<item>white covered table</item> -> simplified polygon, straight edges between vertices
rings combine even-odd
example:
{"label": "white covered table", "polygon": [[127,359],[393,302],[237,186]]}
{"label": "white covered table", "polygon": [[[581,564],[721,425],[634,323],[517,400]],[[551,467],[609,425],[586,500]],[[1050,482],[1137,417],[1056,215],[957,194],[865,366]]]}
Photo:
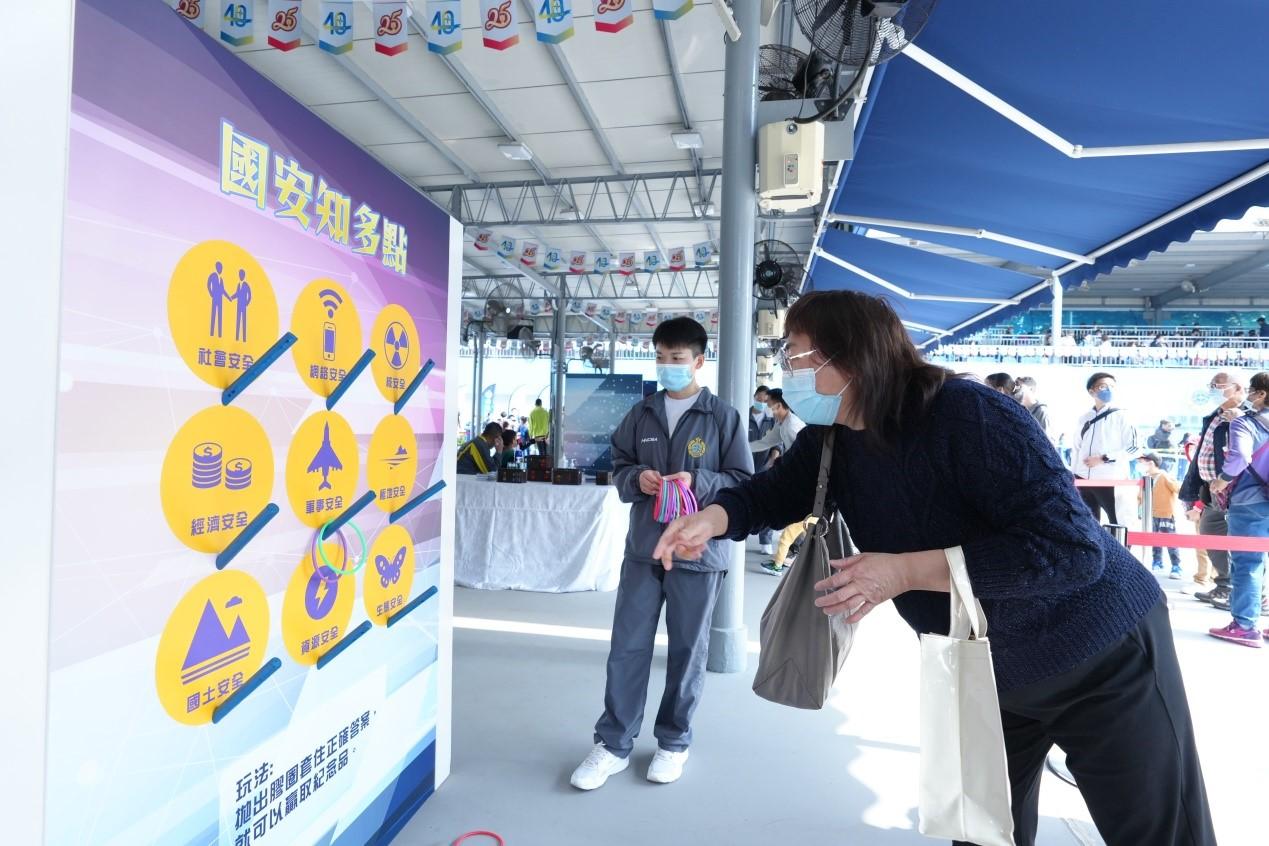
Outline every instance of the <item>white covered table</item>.
{"label": "white covered table", "polygon": [[580,486],[559,486],[542,483],[508,484],[467,476],[457,477],[455,555],[455,582],[461,586],[484,589],[513,589],[545,592],[614,591],[618,584],[629,518],[629,506],[619,501],[615,487],[586,483]]}

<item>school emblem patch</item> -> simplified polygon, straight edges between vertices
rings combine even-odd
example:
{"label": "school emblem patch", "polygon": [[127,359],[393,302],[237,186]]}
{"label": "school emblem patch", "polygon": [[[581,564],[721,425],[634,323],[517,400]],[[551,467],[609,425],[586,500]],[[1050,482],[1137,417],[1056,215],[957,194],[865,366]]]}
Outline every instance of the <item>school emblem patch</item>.
{"label": "school emblem patch", "polygon": [[687,451],[690,457],[697,459],[703,458],[706,453],[707,447],[706,443],[702,438],[696,437],[689,441],[687,447]]}

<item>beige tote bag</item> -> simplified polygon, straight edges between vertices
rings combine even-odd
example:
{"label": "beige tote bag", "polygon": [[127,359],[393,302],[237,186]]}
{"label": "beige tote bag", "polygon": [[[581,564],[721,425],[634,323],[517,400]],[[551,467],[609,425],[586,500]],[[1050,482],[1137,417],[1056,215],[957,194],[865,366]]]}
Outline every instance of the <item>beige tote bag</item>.
{"label": "beige tote bag", "polygon": [[985,616],[974,595],[961,547],[945,550],[951,574],[951,626],[948,636],[926,634],[921,636],[922,659],[920,713],[921,738],[920,763],[919,831],[927,836],[974,843],[980,846],[1014,846],[1010,788],[1002,723]]}

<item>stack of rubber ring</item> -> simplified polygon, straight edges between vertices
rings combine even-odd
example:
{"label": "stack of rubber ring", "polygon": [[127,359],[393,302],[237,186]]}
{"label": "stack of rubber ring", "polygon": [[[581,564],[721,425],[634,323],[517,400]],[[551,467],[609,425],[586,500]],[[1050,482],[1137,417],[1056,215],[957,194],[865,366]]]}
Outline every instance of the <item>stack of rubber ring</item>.
{"label": "stack of rubber ring", "polygon": [[[365,537],[354,522],[349,521],[346,525],[351,527],[358,538],[361,548],[360,560],[352,567],[342,568],[331,562],[325,551],[325,542],[331,539],[326,534],[330,522],[315,531],[310,551],[310,560],[319,577],[328,584],[343,575],[353,575],[361,569],[368,557]],[[334,533],[341,549],[341,564],[348,564],[349,545],[342,526]]]}
{"label": "stack of rubber ring", "polygon": [[679,517],[690,515],[698,512],[698,503],[688,483],[680,479],[668,479],[662,478],[661,487],[654,501],[654,516],[657,521],[663,523],[668,523]]}

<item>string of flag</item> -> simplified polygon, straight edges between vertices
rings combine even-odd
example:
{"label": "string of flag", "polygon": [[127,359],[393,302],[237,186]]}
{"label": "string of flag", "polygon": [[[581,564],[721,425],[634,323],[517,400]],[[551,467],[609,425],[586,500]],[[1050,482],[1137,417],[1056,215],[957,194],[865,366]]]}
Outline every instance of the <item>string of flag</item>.
{"label": "string of flag", "polygon": [[[614,273],[630,277],[636,273],[681,272],[689,269],[687,247],[683,246],[670,248],[668,259],[655,250],[640,253],[633,251],[613,253],[609,252],[565,251],[557,247],[548,246],[543,249],[539,242],[497,236],[490,228],[476,231],[473,247],[478,251],[494,253],[504,260],[516,262],[530,269],[539,269],[549,272],[592,273],[602,275]],[[715,255],[715,245],[711,240],[692,245],[692,267],[699,269],[711,265]]]}
{"label": "string of flag", "polygon": [[[339,56],[352,50],[355,16],[365,0],[269,0],[264,28],[268,46],[287,53],[299,46],[304,2],[318,4],[318,25],[320,49]],[[217,15],[220,40],[234,47],[254,44],[258,22],[252,16],[253,3],[242,0],[166,0],[171,8],[189,23],[203,30],[210,15]],[[461,49],[464,41],[464,17],[462,0],[416,0],[423,7],[424,21],[421,26],[430,52],[446,55]],[[408,0],[372,1],[370,5],[376,52],[394,57],[408,49],[409,22],[416,5]],[[519,44],[522,9],[517,0],[481,0],[479,26],[484,47],[503,52]],[[537,41],[557,45],[575,36],[574,0],[532,0],[534,30]],[[614,34],[622,32],[634,22],[634,0],[594,0],[593,26],[599,33]],[[694,9],[694,0],[653,0],[654,19],[675,21]]]}
{"label": "string of flag", "polygon": [[[603,305],[593,301],[569,300],[565,314],[572,316],[584,316],[610,323],[616,333],[651,333],[661,322],[676,317],[690,317],[703,326],[710,334],[717,331],[720,313],[716,310],[696,310],[662,311],[647,307],[630,311],[617,311],[609,305]],[[547,299],[528,299],[505,304],[510,313],[487,314],[485,304],[467,302],[463,304],[463,322],[482,321],[488,317],[503,316],[518,319],[549,318],[555,315],[554,301]]]}

